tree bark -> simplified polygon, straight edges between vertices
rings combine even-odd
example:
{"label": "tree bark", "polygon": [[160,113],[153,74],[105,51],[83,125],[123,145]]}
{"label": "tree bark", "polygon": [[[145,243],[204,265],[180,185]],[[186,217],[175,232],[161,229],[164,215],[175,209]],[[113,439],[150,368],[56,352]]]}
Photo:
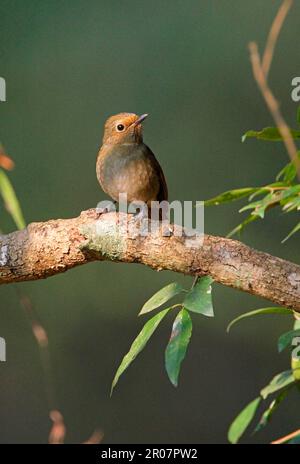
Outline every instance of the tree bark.
{"label": "tree bark", "polygon": [[81,212],[78,218],[52,220],[42,223],[33,223],[23,230],[0,236],[0,284],[42,279],[68,270],[76,266],[97,260],[106,260],[131,263],[140,263],[157,270],[169,270],[189,275],[200,276],[209,275],[217,282],[267,299],[277,304],[288,307],[300,312],[300,266],[271,255],[253,249],[238,241],[205,234],[203,244],[199,245],[195,237],[188,237],[179,226],[170,225],[170,236],[164,236],[160,227],[145,236],[140,236],[140,222],[131,216],[121,213],[108,213],[99,217],[94,209]]}

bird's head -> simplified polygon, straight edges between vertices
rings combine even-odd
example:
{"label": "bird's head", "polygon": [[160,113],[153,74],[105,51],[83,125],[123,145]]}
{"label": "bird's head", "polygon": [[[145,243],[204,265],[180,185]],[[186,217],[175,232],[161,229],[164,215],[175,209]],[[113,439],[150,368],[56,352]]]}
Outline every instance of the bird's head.
{"label": "bird's head", "polygon": [[140,143],[143,141],[142,132],[142,123],[148,115],[146,114],[139,116],[133,113],[119,113],[108,118],[105,124],[104,129],[103,144],[111,145],[112,144],[136,143]]}

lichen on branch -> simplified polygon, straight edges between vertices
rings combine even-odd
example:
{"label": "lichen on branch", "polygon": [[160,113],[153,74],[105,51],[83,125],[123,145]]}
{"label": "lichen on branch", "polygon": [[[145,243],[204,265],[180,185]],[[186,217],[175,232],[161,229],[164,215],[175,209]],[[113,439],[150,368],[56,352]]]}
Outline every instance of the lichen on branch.
{"label": "lichen on branch", "polygon": [[148,234],[139,234],[138,224],[133,217],[122,213],[108,213],[99,217],[95,209],[84,211],[77,218],[52,220],[42,223],[33,223],[23,230],[0,236],[0,284],[42,279],[68,270],[76,266],[97,260],[101,261],[106,260],[131,263],[139,263],[157,270],[169,270],[188,275],[200,276],[209,275],[217,282],[267,299],[280,305],[288,307],[300,312],[300,266],[271,255],[253,249],[238,241],[206,234],[202,245],[188,237],[178,225],[171,225],[169,235],[164,234],[161,227],[156,228]]}

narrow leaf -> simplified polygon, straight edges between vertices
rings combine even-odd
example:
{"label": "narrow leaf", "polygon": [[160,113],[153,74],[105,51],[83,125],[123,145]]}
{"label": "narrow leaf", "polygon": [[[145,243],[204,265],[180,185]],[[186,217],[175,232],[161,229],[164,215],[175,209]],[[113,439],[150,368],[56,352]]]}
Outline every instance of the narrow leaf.
{"label": "narrow leaf", "polygon": [[167,373],[172,384],[177,388],[178,382],[178,378],[181,364],[185,357],[186,352],[192,333],[192,320],[187,310],[183,308],[178,314],[175,320],[173,325],[170,339],[166,349],[165,356],[165,364]]}
{"label": "narrow leaf", "polygon": [[261,195],[265,195],[269,193],[270,190],[266,187],[262,187],[262,188],[250,195],[248,199],[249,202],[252,202],[253,199]]}
{"label": "narrow leaf", "polygon": [[271,402],[269,406],[264,412],[261,417],[261,418],[254,431],[255,433],[259,431],[265,427],[270,421],[274,413],[277,409],[280,404],[286,396],[290,388],[286,388],[286,389],[279,393],[279,395]]}
{"label": "narrow leaf", "polygon": [[298,106],[297,111],[297,121],[300,126],[300,106]]}
{"label": "narrow leaf", "polygon": [[[243,142],[248,138],[254,138],[262,140],[271,141],[281,141],[283,140],[281,135],[278,129],[274,127],[266,127],[260,131],[248,130],[242,137],[242,142]],[[291,134],[294,139],[299,139],[300,137],[300,131],[296,130],[290,129]]]}
{"label": "narrow leaf", "polygon": [[298,197],[289,198],[286,200],[281,201],[281,205],[283,206],[282,210],[287,213],[292,211],[296,209],[299,210],[300,208],[300,196],[296,196]]}
{"label": "narrow leaf", "polygon": [[173,385],[176,386],[178,385],[178,379],[180,371],[181,363],[185,357],[187,348],[189,343],[192,332],[192,321],[190,316],[187,310],[183,308],[178,314],[175,320],[173,325],[170,339],[166,348],[165,355],[165,366],[170,380]]}
{"label": "narrow leaf", "polygon": [[124,357],[116,373],[112,383],[111,392],[112,393],[120,377],[129,366],[134,360],[137,356],[144,348],[158,326],[159,324],[170,309],[171,308],[167,308],[157,314],[148,321],[144,326],[132,344],[128,353]]}
{"label": "narrow leaf", "polygon": [[293,310],[283,307],[266,307],[268,308],[257,309],[243,314],[231,321],[227,328],[227,332],[229,332],[233,325],[237,323],[239,321],[246,318],[258,315],[271,314],[278,314],[291,315],[293,314]]}
{"label": "narrow leaf", "polygon": [[251,214],[261,217],[263,220],[265,213],[266,209],[271,205],[278,203],[281,199],[282,198],[281,193],[278,192],[274,193],[270,193],[260,200],[255,202],[253,202],[243,207],[239,210],[239,212],[243,212],[247,210],[252,209],[254,210]]}
{"label": "narrow leaf", "polygon": [[300,329],[300,319],[295,319],[295,320],[294,324],[293,329],[296,330]]}
{"label": "narrow leaf", "polygon": [[246,226],[250,224],[252,222],[258,219],[258,216],[255,216],[251,214],[240,224],[238,225],[227,234],[227,238],[231,238],[233,236],[237,234],[240,235]]}
{"label": "narrow leaf", "polygon": [[297,194],[299,194],[300,190],[300,184],[296,184],[298,185],[294,185],[288,188],[284,191],[282,193],[282,199],[285,199],[291,196],[293,196]]}
{"label": "narrow leaf", "polygon": [[247,428],[252,420],[258,407],[262,398],[258,397],[248,404],[239,414],[232,423],[229,429],[228,434],[228,439],[230,443],[235,444],[239,441],[240,438]]}
{"label": "narrow leaf", "polygon": [[275,376],[267,386],[262,389],[260,393],[261,393],[262,398],[265,399],[271,394],[276,392],[289,385],[295,382],[292,369],[281,373]]}
{"label": "narrow leaf", "polygon": [[19,202],[16,195],[13,187],[9,179],[5,173],[1,168],[0,171],[0,193],[4,201],[7,210],[12,217],[16,225],[20,230],[26,227],[25,221],[21,210]]}
{"label": "narrow leaf", "polygon": [[[300,361],[299,354],[300,356],[299,345],[299,340],[297,339],[295,340],[296,344],[292,346],[296,347],[292,350],[291,362],[291,366],[293,370],[293,375],[295,380],[299,381],[300,379]],[[300,319],[296,319],[293,327],[295,332],[300,332]]]}
{"label": "narrow leaf", "polygon": [[139,315],[145,314],[159,307],[163,304],[165,303],[178,294],[184,291],[184,288],[178,283],[176,282],[172,282],[174,283],[169,284],[161,289],[156,293],[145,303],[140,312]]}
{"label": "narrow leaf", "polygon": [[294,338],[300,336],[300,329],[296,330],[289,331],[281,335],[278,340],[278,351],[281,352],[287,347],[291,345]]}
{"label": "narrow leaf", "polygon": [[261,189],[258,187],[250,187],[248,188],[243,188],[227,191],[213,198],[206,200],[204,203],[205,206],[218,205],[222,203],[225,203],[233,201],[238,200],[251,194]]}
{"label": "narrow leaf", "polygon": [[193,312],[199,313],[209,317],[213,317],[214,315],[212,299],[211,291],[212,292],[211,284],[213,283],[213,278],[206,276],[199,279],[194,287],[188,293],[185,297],[183,302],[183,306],[187,309]]}
{"label": "narrow leaf", "polygon": [[278,180],[282,178],[283,178],[284,182],[288,183],[292,182],[295,178],[297,174],[296,168],[294,163],[292,162],[290,162],[279,172],[276,178]]}
{"label": "narrow leaf", "polygon": [[293,353],[292,351],[291,364],[294,381],[299,381],[300,379],[300,364],[299,349],[299,345],[296,349],[296,356],[295,358]]}
{"label": "narrow leaf", "polygon": [[292,230],[282,241],[282,243],[286,242],[287,240],[300,230],[300,221]]}

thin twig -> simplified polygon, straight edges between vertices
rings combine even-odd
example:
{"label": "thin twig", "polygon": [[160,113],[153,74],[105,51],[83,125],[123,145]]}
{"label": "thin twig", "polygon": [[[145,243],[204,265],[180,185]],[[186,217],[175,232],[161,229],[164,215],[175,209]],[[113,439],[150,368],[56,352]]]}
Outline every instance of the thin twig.
{"label": "thin twig", "polygon": [[13,160],[8,156],[2,144],[0,142],[0,167],[5,169],[7,170],[11,170],[14,168],[15,164]]}
{"label": "thin twig", "polygon": [[32,302],[28,295],[25,294],[20,288],[15,286],[15,290],[18,296],[21,305],[28,319],[31,326],[32,331],[37,343],[39,351],[41,362],[42,367],[44,374],[44,380],[47,399],[48,403],[49,411],[57,410],[52,375],[51,364],[49,350],[49,345],[48,336],[46,331],[38,319]]}
{"label": "thin twig", "polygon": [[66,431],[66,427],[64,421],[63,415],[57,410],[51,410],[49,416],[53,424],[49,434],[48,443],[51,444],[63,444],[65,440]]}
{"label": "thin twig", "polygon": [[283,4],[274,21],[269,37],[262,62],[260,56],[257,44],[256,42],[249,43],[250,58],[251,60],[254,77],[262,94],[268,108],[283,139],[286,149],[291,160],[294,164],[297,170],[298,176],[300,179],[300,164],[297,147],[291,134],[290,130],[281,113],[278,102],[274,96],[267,82],[267,74],[270,68],[277,38],[288,10],[292,3],[290,0],[284,0]]}
{"label": "thin twig", "polygon": [[87,440],[82,443],[85,444],[100,444],[102,441],[104,436],[103,432],[99,429],[96,429],[93,433]]}
{"label": "thin twig", "polygon": [[[54,384],[53,382],[51,365],[48,336],[46,331],[38,319],[32,302],[28,295],[21,291],[21,289],[15,286],[15,290],[18,296],[21,305],[30,323],[32,331],[37,343],[40,353],[41,363],[44,373],[44,381],[49,410],[49,417],[52,423],[48,439],[48,444],[63,444],[65,441],[66,431],[66,427],[62,413],[57,409],[56,404]],[[83,443],[89,444],[99,444],[103,438],[103,433],[100,429],[96,429],[88,440]]]}
{"label": "thin twig", "polygon": [[66,435],[66,429],[63,416],[56,406],[55,392],[52,375],[51,363],[49,349],[49,343],[48,336],[46,331],[38,319],[32,302],[28,295],[23,292],[19,288],[15,286],[15,290],[18,296],[21,305],[29,321],[34,336],[38,346],[42,368],[44,375],[44,382],[49,411],[49,417],[53,423],[49,434],[48,441],[49,444],[57,444],[64,443],[65,433]]}
{"label": "thin twig", "polygon": [[300,429],[297,430],[283,437],[272,442],[270,443],[273,444],[281,444],[285,443],[298,436],[299,434],[300,436]]}
{"label": "thin twig", "polygon": [[266,79],[267,79],[274,53],[275,48],[279,34],[281,30],[286,17],[293,3],[293,0],[284,0],[279,9],[270,29],[268,36],[264,53],[262,59],[262,69]]}

